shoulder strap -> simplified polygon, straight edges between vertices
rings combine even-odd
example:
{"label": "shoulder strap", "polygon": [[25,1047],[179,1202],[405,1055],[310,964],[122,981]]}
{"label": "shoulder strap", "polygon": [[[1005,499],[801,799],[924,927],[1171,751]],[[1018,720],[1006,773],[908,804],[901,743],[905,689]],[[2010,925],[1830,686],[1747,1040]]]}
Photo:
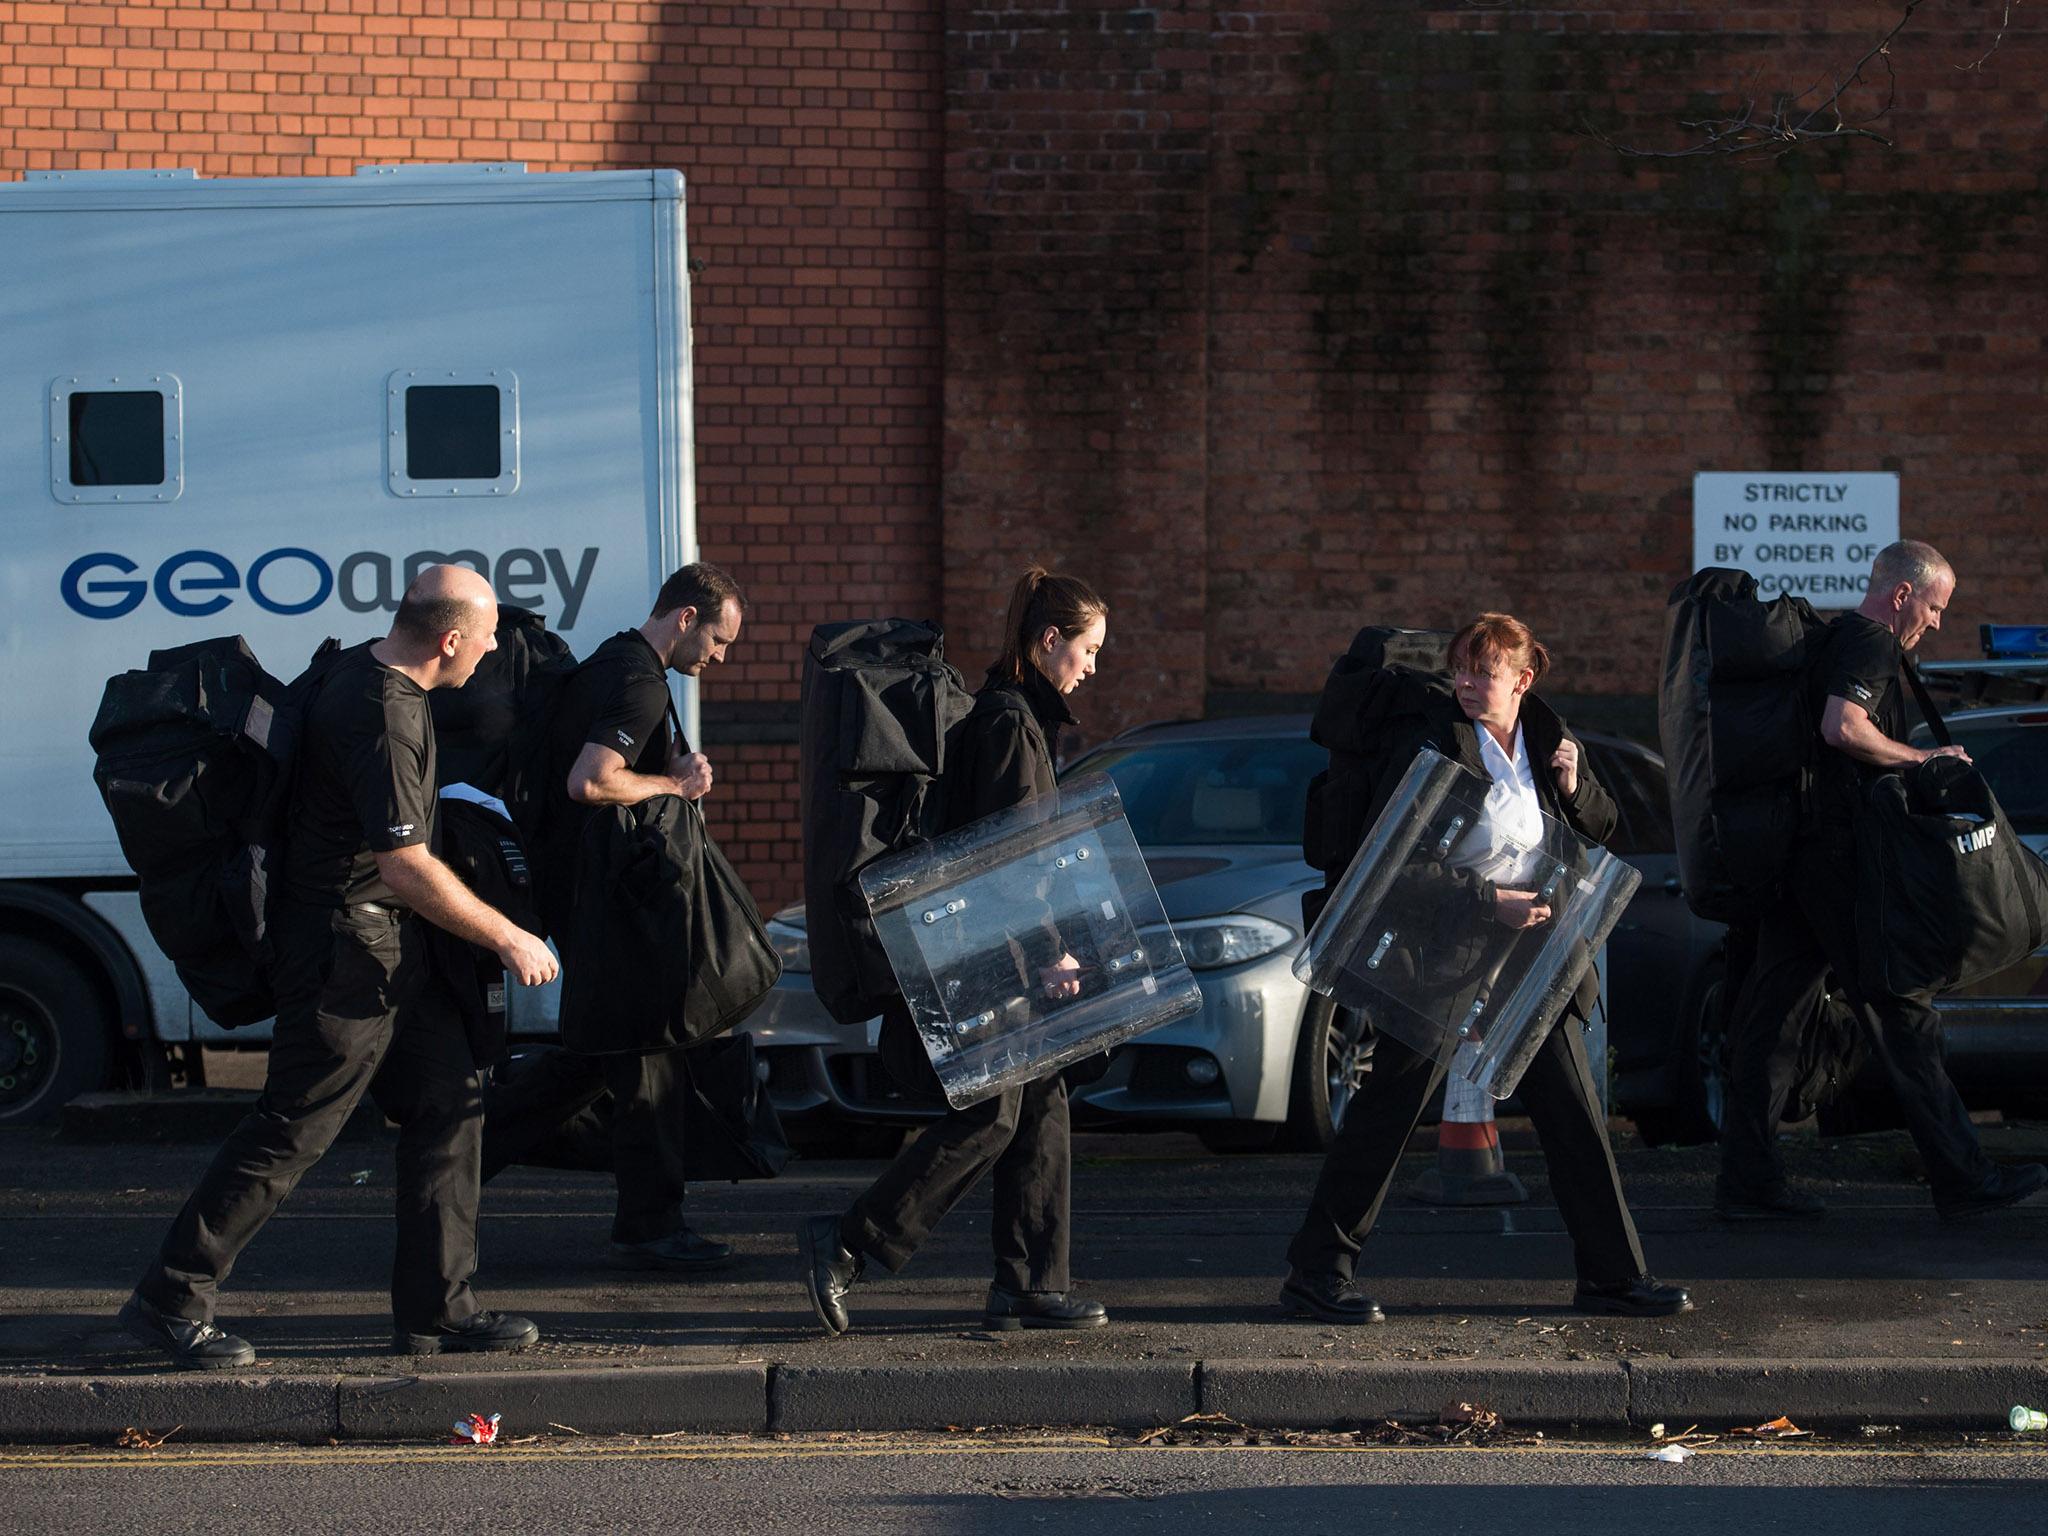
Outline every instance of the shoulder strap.
{"label": "shoulder strap", "polygon": [[[682,728],[673,693],[668,687],[664,677],[664,688],[667,704],[666,715],[674,734],[674,740],[679,745],[692,745]],[[685,799],[684,804],[696,816],[701,831],[707,831],[699,800]]]}
{"label": "shoulder strap", "polygon": [[1901,651],[1900,665],[1918,706],[1937,744],[1944,747],[1952,746],[1952,739],[1944,720],[1913,661]]}

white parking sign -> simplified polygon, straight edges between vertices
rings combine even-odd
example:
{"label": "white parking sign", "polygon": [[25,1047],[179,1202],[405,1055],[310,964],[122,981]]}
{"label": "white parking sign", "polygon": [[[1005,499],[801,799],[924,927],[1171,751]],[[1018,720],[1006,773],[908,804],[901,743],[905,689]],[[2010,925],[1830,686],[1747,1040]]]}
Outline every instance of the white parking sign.
{"label": "white parking sign", "polygon": [[1874,554],[1899,538],[1899,477],[1895,472],[1809,473],[1700,473],[1695,476],[1693,570],[1714,566],[1746,570],[1756,578],[1761,598],[1797,594],[1823,609],[1851,608],[1862,600]]}

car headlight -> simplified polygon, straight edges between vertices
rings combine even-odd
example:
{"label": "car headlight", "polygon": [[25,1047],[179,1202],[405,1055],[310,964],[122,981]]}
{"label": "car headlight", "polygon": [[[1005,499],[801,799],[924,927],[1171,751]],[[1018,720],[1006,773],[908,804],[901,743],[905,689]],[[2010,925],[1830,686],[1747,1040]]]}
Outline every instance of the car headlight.
{"label": "car headlight", "polygon": [[769,942],[780,960],[784,973],[809,974],[811,966],[803,904],[799,904],[777,912],[764,926]]}
{"label": "car headlight", "polygon": [[[1189,968],[1196,971],[1219,969],[1263,958],[1294,940],[1295,932],[1280,922],[1246,913],[1194,920],[1172,925],[1172,933],[1177,937]],[[1164,937],[1164,929],[1150,931]]]}

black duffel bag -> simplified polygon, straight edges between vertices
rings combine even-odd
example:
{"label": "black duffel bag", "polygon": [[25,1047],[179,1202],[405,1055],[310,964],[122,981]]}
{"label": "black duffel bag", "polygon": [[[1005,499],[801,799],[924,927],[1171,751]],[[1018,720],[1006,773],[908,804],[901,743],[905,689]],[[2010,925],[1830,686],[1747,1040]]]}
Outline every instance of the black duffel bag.
{"label": "black duffel bag", "polygon": [[2023,845],[1979,769],[1959,757],[1939,756],[1871,782],[1856,829],[1860,892],[1856,914],[1860,983],[1866,997],[1925,997],[1983,980],[2023,960],[2048,940],[2048,866]]}
{"label": "black duffel bag", "polygon": [[780,974],[780,965],[751,896],[708,832],[697,804],[666,794],[629,806],[604,807],[589,821],[578,849],[571,931],[556,936],[564,965],[559,1031],[565,1048],[585,1054],[644,1053],[693,1045],[732,1029],[762,1002]]}

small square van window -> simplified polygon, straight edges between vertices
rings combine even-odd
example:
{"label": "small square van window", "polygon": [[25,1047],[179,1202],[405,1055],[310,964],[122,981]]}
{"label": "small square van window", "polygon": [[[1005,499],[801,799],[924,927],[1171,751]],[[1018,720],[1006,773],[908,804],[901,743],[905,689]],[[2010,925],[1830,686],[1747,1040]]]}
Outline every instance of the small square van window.
{"label": "small square van window", "polygon": [[144,372],[133,375],[67,376],[52,382],[49,396],[52,494],[57,500],[71,502],[174,501],[182,490],[182,390],[174,375]]}
{"label": "small square van window", "polygon": [[390,460],[389,481],[394,494],[404,496],[505,495],[516,489],[518,478],[518,409],[516,376],[504,369],[413,369],[391,375],[387,393]]}

